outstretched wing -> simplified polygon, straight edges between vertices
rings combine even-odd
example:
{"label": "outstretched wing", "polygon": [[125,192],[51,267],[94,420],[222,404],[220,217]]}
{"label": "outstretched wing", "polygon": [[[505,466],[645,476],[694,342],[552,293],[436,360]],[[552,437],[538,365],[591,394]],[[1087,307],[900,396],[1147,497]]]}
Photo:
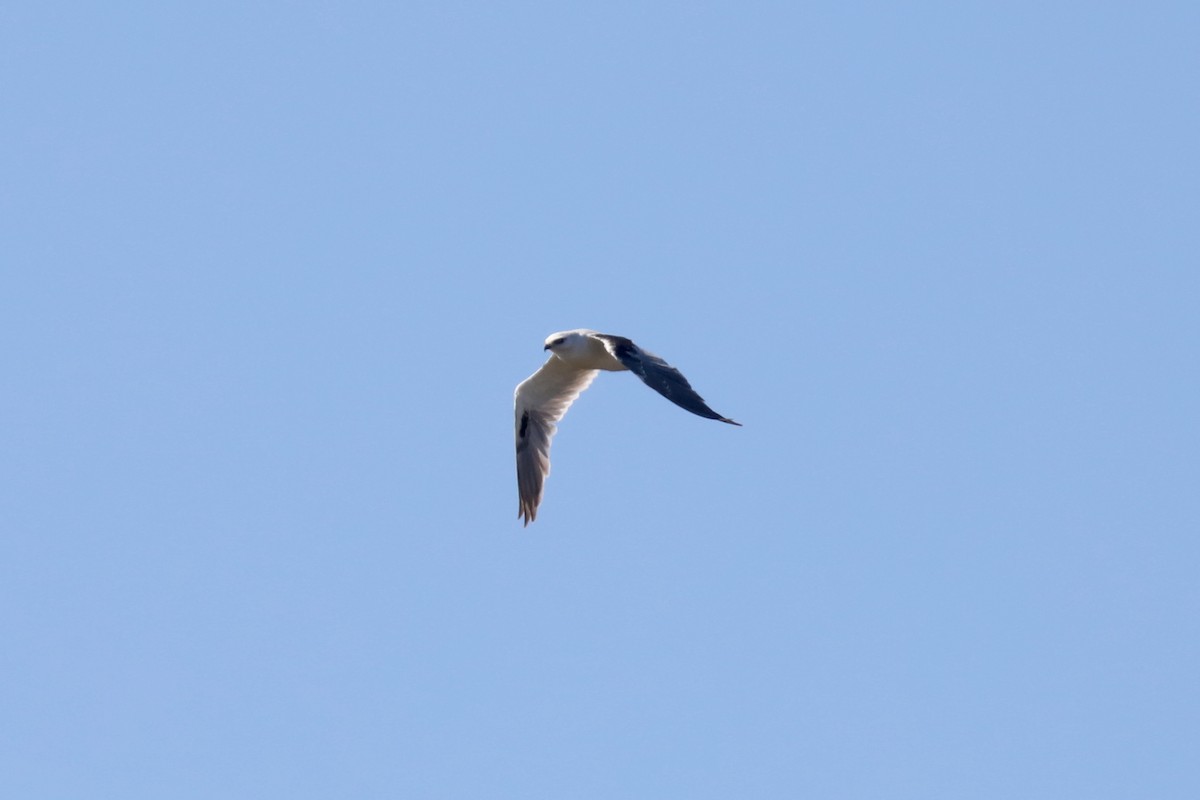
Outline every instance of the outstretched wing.
{"label": "outstretched wing", "polygon": [[709,407],[681,373],[658,356],[642,349],[627,338],[604,334],[595,334],[596,338],[603,342],[607,350],[627,368],[636,374],[643,382],[675,404],[697,415],[735,425],[741,424],[719,414]]}
{"label": "outstretched wing", "polygon": [[544,482],[550,470],[549,450],[551,441],[556,431],[556,425],[579,394],[590,384],[597,374],[597,370],[582,370],[571,367],[555,356],[551,356],[541,368],[517,387],[514,398],[517,475],[519,495],[519,517],[523,517],[526,526],[536,518],[537,509],[542,499]]}

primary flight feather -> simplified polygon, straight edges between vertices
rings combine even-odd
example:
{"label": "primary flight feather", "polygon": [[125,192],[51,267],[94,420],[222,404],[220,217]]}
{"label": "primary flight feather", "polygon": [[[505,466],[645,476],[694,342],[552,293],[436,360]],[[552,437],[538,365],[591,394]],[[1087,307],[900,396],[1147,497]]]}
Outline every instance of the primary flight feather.
{"label": "primary flight feather", "polygon": [[558,422],[581,392],[588,387],[599,371],[632,371],[646,384],[680,407],[700,416],[734,425],[740,424],[713,411],[695,391],[683,375],[659,357],[639,347],[627,338],[599,333],[584,328],[552,334],[546,339],[544,349],[552,353],[544,365],[516,388],[514,399],[519,513],[526,525],[535,519],[542,496],[545,479],[550,470],[549,449]]}

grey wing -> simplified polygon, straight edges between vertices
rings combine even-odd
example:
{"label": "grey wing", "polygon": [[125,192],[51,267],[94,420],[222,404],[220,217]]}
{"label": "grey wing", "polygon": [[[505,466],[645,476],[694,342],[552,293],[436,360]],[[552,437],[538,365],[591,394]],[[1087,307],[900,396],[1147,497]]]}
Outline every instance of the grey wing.
{"label": "grey wing", "polygon": [[567,366],[554,355],[541,368],[517,387],[514,399],[517,475],[519,498],[519,517],[523,517],[525,526],[535,519],[543,494],[544,482],[550,471],[549,450],[557,425],[577,396],[589,385],[596,375],[596,370],[580,370]]}
{"label": "grey wing", "polygon": [[542,414],[525,410],[517,421],[518,429],[516,449],[519,502],[519,517],[523,517],[525,526],[536,518],[537,509],[542,498],[545,479],[550,470],[549,449],[556,426]]}
{"label": "grey wing", "polygon": [[711,409],[680,372],[661,358],[639,347],[627,338],[597,333],[596,338],[600,339],[612,355],[650,387],[680,407],[702,417],[740,426],[738,422],[723,416]]}

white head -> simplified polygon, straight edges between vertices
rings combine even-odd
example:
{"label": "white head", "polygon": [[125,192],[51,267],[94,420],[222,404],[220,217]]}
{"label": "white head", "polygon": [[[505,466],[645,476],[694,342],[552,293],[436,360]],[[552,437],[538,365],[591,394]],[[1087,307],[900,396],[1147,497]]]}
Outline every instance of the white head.
{"label": "white head", "polygon": [[589,346],[589,331],[585,329],[575,329],[577,330],[558,332],[550,335],[545,341],[544,349],[562,357],[568,357],[586,352]]}

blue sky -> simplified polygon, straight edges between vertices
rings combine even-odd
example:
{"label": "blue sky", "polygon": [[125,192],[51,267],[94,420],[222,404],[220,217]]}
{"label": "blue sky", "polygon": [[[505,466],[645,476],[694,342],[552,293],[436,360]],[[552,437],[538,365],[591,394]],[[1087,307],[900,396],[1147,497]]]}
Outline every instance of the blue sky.
{"label": "blue sky", "polygon": [[[1200,13],[1189,3],[785,3],[438,4],[12,4],[0,13],[0,332],[4,340],[0,457],[0,774],[6,796],[29,798],[493,797],[1194,798],[1200,790],[1198,452]],[[737,429],[686,414],[626,375],[602,375],[562,422],[541,515],[527,530],[516,519],[511,390],[540,365],[547,333],[576,326],[625,335],[672,361]]]}

